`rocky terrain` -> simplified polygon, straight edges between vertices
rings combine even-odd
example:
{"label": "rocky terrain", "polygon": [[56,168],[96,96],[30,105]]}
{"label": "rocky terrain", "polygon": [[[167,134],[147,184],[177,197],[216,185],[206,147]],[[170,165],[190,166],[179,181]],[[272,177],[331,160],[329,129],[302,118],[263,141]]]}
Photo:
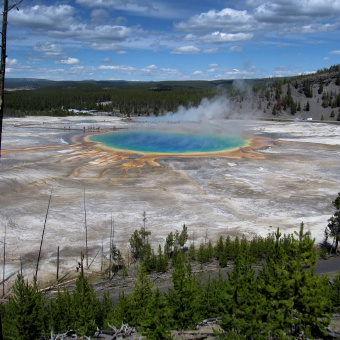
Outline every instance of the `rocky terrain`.
{"label": "rocky terrain", "polygon": [[[293,233],[303,221],[318,243],[322,241],[327,220],[333,213],[332,202],[339,192],[340,152],[340,125],[305,121],[296,122],[242,121],[211,121],[203,123],[188,123],[168,124],[172,129],[200,127],[204,131],[238,131],[253,140],[252,145],[234,152],[217,155],[203,155],[192,157],[180,155],[150,157],[100,148],[96,144],[83,139],[87,134],[117,128],[145,128],[148,123],[126,121],[112,117],[75,117],[63,118],[43,117],[5,118],[4,136],[0,176],[0,215],[1,221],[0,240],[4,239],[6,226],[6,277],[21,269],[28,277],[34,274],[49,198],[52,192],[38,275],[47,285],[54,281],[56,276],[58,245],[60,249],[60,277],[70,272],[75,273],[81,250],[85,252],[85,209],[88,229],[89,262],[91,270],[101,273],[103,261],[108,257],[111,215],[115,225],[115,241],[126,259],[131,258],[129,252],[129,239],[134,230],[141,228],[144,211],[147,218],[147,227],[151,232],[150,241],[154,249],[163,244],[169,232],[179,230],[186,224],[189,230],[190,241],[198,245],[208,239],[214,241],[220,236],[264,236],[279,228],[286,233]],[[156,123],[151,123],[151,128],[162,128]]]}
{"label": "rocky terrain", "polygon": [[[270,118],[305,120],[310,119],[315,120],[340,121],[340,111],[339,107],[340,101],[340,95],[339,72],[332,72],[334,73],[319,74],[288,80],[282,85],[275,84],[271,86],[266,86],[255,93],[252,99],[253,109],[261,111],[263,118]],[[285,103],[289,95],[289,88],[291,92],[291,97],[297,107],[296,112],[292,113],[292,110],[288,103]],[[274,111],[274,105],[278,107]],[[306,91],[309,86],[310,92]]]}

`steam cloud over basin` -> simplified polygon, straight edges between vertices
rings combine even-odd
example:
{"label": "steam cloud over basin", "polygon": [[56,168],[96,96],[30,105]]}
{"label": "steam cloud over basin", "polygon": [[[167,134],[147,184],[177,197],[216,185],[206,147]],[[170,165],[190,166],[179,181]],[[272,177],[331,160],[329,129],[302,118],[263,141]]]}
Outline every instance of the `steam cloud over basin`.
{"label": "steam cloud over basin", "polygon": [[200,153],[215,152],[232,149],[238,147],[245,146],[247,139],[237,137],[214,134],[205,134],[187,133],[141,130],[128,130],[130,131],[110,132],[110,133],[94,135],[89,138],[91,141],[100,142],[109,147],[122,150],[127,150],[146,153],[164,153],[168,154],[191,153]]}

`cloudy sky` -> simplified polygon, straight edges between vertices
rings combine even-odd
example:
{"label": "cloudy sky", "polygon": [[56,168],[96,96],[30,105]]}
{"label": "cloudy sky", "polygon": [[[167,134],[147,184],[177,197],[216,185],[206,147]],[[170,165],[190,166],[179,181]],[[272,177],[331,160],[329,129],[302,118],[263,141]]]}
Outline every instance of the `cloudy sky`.
{"label": "cloudy sky", "polygon": [[18,11],[14,8],[9,12],[8,23],[6,77],[23,77],[59,80],[82,80],[86,79],[107,80],[117,79],[147,81],[151,80],[224,79],[288,76],[311,72],[340,63],[340,0],[159,0],[23,0]]}

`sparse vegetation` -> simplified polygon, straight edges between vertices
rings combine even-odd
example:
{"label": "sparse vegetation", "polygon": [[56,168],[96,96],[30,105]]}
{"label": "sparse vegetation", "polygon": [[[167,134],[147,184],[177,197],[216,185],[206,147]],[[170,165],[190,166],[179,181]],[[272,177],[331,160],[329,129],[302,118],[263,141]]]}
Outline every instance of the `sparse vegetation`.
{"label": "sparse vegetation", "polygon": [[[71,328],[79,335],[92,336],[97,328],[119,327],[123,323],[134,327],[149,339],[166,339],[171,337],[170,329],[182,330],[194,328],[197,323],[204,319],[215,317],[221,318],[220,325],[223,331],[218,337],[227,339],[234,338],[287,339],[324,337],[332,314],[340,309],[339,290],[339,274],[331,284],[326,277],[317,276],[314,271],[317,257],[317,249],[309,232],[305,232],[303,222],[299,231],[289,235],[282,235],[279,230],[265,238],[257,237],[248,242],[245,237],[233,239],[220,237],[214,247],[211,241],[203,243],[196,249],[192,242],[188,252],[184,247],[188,240],[188,231],[185,224],[181,232],[177,231],[168,235],[164,251],[159,245],[159,253],[152,262],[157,262],[157,258],[171,258],[171,263],[166,264],[164,269],[172,271],[172,287],[167,291],[162,293],[157,287],[155,291],[147,272],[158,268],[147,268],[144,262],[145,248],[141,248],[141,257],[134,258],[139,264],[136,280],[131,294],[121,294],[114,306],[107,292],[100,302],[87,278],[80,273],[72,293],[65,290],[59,290],[55,298],[49,301],[39,290],[35,279],[31,285],[22,276],[18,276],[8,303],[1,306],[4,334],[4,339],[38,339],[50,337],[51,328],[56,333],[62,333]],[[192,273],[192,263],[196,257],[201,264],[217,259],[221,267],[233,265],[226,281],[220,272],[216,278]],[[337,211],[329,220],[329,231],[337,227],[338,219],[340,193],[333,203]],[[143,240],[143,232],[138,231],[133,234]],[[254,264],[260,265],[255,276]]]}

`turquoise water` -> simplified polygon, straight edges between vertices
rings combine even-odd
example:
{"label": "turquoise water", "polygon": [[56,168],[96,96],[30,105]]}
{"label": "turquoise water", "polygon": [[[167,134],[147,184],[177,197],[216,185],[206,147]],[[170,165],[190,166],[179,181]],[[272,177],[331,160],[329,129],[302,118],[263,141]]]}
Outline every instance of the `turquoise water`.
{"label": "turquoise water", "polygon": [[92,135],[89,140],[102,143],[106,146],[122,150],[127,150],[146,153],[199,153],[214,152],[232,149],[232,148],[244,146],[247,140],[244,138],[210,134],[198,134],[171,132],[151,131],[127,130],[126,131],[114,132],[104,134]]}

